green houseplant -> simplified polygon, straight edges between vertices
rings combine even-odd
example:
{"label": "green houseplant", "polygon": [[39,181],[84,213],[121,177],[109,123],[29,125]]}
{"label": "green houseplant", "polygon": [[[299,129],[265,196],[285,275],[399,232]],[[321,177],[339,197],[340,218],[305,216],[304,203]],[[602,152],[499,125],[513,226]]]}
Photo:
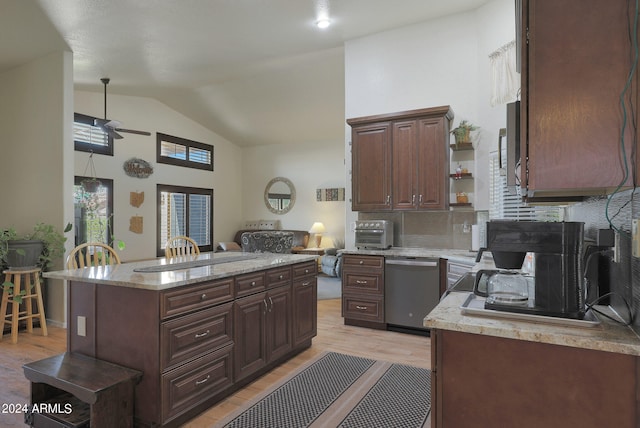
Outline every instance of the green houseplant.
{"label": "green houseplant", "polygon": [[471,143],[470,136],[470,132],[480,128],[470,123],[466,120],[462,120],[457,127],[451,130],[451,134],[453,134],[455,138],[456,144]]}

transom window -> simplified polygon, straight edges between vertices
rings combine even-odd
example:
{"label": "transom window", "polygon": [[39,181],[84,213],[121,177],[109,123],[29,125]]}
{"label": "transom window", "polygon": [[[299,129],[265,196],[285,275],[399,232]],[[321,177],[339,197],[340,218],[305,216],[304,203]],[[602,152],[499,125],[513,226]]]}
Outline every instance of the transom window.
{"label": "transom window", "polygon": [[113,138],[103,131],[101,128],[94,126],[95,117],[78,113],[74,113],[74,125],[73,129],[74,139],[74,147],[76,151],[91,152],[113,156]]}
{"label": "transom window", "polygon": [[213,146],[182,138],[160,133],[157,133],[157,162],[162,163],[186,167],[213,171]]}
{"label": "transom window", "polygon": [[165,185],[158,184],[157,189],[157,199],[158,203],[157,212],[158,219],[157,244],[157,256],[164,256],[165,248],[168,239],[177,236],[187,236],[194,239],[201,251],[213,251],[213,229],[213,189],[196,188]]}

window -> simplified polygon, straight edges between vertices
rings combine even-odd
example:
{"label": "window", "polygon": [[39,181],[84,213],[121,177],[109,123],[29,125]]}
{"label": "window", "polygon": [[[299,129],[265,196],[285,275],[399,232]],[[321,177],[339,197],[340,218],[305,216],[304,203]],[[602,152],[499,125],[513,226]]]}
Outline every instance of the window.
{"label": "window", "polygon": [[178,137],[157,133],[157,162],[179,166],[213,171],[213,146],[206,144],[193,141]]}
{"label": "window", "polygon": [[100,127],[93,126],[95,117],[78,113],[74,113],[74,126],[73,130],[74,136],[74,146],[76,151],[82,151],[103,154],[113,156],[113,138],[103,131]]}
{"label": "window", "polygon": [[[507,186],[507,178],[502,172],[499,165],[498,152],[490,153],[490,202],[489,215],[490,219],[499,219],[524,221],[528,220],[533,221],[563,221],[564,210],[560,207],[554,206],[534,206],[523,202],[519,186],[517,186],[515,191]],[[503,153],[503,158],[506,158],[506,153]]]}
{"label": "window", "polygon": [[213,229],[213,221],[212,217],[213,209],[213,189],[208,189],[161,185],[157,185],[158,215],[157,256],[163,256],[167,240],[171,237],[182,235],[187,236],[195,240],[201,251],[213,251]]}
{"label": "window", "polygon": [[82,185],[82,181],[90,177],[76,176],[74,180],[74,222],[75,246],[87,242],[98,242],[107,244],[113,247],[113,181],[108,179],[99,178],[100,184],[96,192],[87,192]]}

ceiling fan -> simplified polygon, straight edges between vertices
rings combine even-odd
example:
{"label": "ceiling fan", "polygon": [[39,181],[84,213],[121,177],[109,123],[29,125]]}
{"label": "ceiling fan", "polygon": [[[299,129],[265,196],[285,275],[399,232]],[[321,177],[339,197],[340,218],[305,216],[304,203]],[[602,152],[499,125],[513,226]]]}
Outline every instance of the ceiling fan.
{"label": "ceiling fan", "polygon": [[140,135],[151,136],[150,132],[128,129],[121,128],[121,122],[107,119],[107,86],[110,82],[110,78],[100,78],[104,86],[104,108],[105,114],[104,119],[94,119],[94,126],[101,128],[106,133],[114,139],[122,139],[123,137],[118,133],[128,133]]}

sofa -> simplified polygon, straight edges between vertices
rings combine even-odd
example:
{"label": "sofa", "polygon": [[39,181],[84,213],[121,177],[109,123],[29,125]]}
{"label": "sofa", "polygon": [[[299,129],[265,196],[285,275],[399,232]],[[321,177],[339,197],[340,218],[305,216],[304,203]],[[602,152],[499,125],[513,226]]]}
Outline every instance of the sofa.
{"label": "sofa", "polygon": [[241,236],[241,247],[243,252],[256,252],[261,253],[265,252],[272,253],[292,253],[293,236],[294,236],[293,232],[287,231],[249,231],[243,233]]}
{"label": "sofa", "polygon": [[322,272],[327,275],[341,278],[342,262],[342,253],[335,248],[326,248],[322,257],[320,267]]}
{"label": "sofa", "polygon": [[227,242],[220,242],[217,247],[217,251],[242,251],[242,234],[246,232],[293,232],[292,247],[293,251],[300,249],[306,248],[308,244],[310,235],[308,231],[298,230],[275,230],[241,229],[236,232],[233,241]]}

